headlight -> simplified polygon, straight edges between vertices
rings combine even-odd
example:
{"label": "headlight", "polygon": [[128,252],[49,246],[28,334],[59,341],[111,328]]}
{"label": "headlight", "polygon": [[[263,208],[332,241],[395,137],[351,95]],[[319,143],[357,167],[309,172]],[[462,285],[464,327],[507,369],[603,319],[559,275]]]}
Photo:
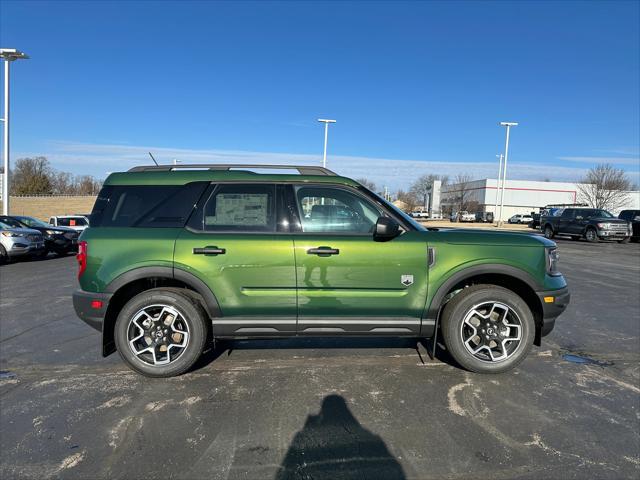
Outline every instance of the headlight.
{"label": "headlight", "polygon": [[597,223],[598,228],[607,230],[611,228],[611,224],[609,223]]}
{"label": "headlight", "polygon": [[49,235],[55,235],[59,233],[58,231],[50,230],[46,230],[46,234]]}
{"label": "headlight", "polygon": [[558,269],[559,253],[556,247],[547,249],[547,273],[552,276],[557,276],[561,274]]}
{"label": "headlight", "polygon": [[11,232],[7,231],[3,231],[2,234],[3,236],[8,237],[24,237],[25,235],[21,233]]}

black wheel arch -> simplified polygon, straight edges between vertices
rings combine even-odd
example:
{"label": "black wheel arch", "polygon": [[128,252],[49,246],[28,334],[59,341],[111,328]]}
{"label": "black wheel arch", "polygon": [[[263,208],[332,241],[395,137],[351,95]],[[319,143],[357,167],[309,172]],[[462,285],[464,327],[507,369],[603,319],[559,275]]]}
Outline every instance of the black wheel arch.
{"label": "black wheel arch", "polygon": [[132,298],[143,291],[160,287],[183,289],[193,300],[198,302],[210,318],[218,317],[222,315],[219,304],[213,292],[203,281],[193,274],[179,268],[165,267],[142,267],[130,270],[117,277],[108,284],[104,291],[112,295],[104,318],[102,330],[103,356],[107,356],[116,351],[114,336],[114,328],[119,313],[123,306]]}
{"label": "black wheel arch", "polygon": [[[501,264],[483,264],[466,268],[452,275],[439,286],[426,310],[423,322],[423,326],[427,323],[433,330],[437,329],[438,320],[445,305],[451,297],[447,297],[452,293],[467,286],[482,284],[497,285],[508,289],[519,295],[527,304],[533,313],[536,325],[536,332],[534,344],[540,345],[543,319],[543,307],[536,293],[545,289],[532,275],[527,272],[512,266]],[[432,336],[434,332],[426,332],[422,331],[425,336]]]}

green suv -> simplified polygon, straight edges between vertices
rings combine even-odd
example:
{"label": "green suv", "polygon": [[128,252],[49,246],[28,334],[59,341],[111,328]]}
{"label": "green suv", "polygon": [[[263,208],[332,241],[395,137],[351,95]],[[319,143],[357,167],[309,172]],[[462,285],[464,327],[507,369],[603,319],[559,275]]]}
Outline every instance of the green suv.
{"label": "green suv", "polygon": [[526,234],[427,229],[363,186],[323,168],[309,166],[221,165],[140,166],[108,177],[91,213],[91,227],[82,233],[78,256],[80,289],[72,295],[77,316],[101,332],[104,357],[117,350],[129,367],[147,376],[165,377],[186,373],[213,339],[307,336],[399,336],[431,338],[433,346],[440,331],[447,349],[461,366],[474,372],[491,373],[503,372],[522,362],[533,344],[538,345],[570,302],[567,284],[557,269],[558,255],[554,241]]}

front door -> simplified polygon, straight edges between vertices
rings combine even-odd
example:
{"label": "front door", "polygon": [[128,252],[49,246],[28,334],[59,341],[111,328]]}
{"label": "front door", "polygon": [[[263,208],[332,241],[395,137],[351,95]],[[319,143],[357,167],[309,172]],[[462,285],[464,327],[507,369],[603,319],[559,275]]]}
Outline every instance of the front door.
{"label": "front door", "polygon": [[174,258],[175,267],[194,274],[207,284],[216,297],[223,316],[213,321],[214,336],[248,336],[275,335],[279,333],[294,334],[296,330],[296,295],[295,266],[292,237],[288,232],[288,221],[280,221],[281,186],[264,184],[214,184],[205,192],[203,201],[177,239]]}
{"label": "front door", "polygon": [[379,206],[354,189],[331,186],[298,185],[293,187],[293,196],[297,205],[301,231],[294,236],[298,295],[298,333],[302,335],[337,334],[336,333],[395,335],[418,333],[427,292],[427,243],[422,232],[406,231],[390,241],[378,242],[373,240],[373,230],[378,217],[384,214]]}

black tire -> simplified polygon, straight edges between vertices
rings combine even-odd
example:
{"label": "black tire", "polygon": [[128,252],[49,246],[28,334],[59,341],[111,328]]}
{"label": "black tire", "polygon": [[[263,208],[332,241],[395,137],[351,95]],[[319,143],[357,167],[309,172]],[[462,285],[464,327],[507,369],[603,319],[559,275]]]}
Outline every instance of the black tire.
{"label": "black tire", "polygon": [[593,243],[598,243],[599,241],[599,237],[598,237],[596,229],[592,227],[589,227],[585,232],[585,238],[588,242]]}
{"label": "black tire", "polygon": [[623,244],[628,244],[630,242],[631,238],[632,237],[626,237],[623,239],[618,241],[618,243]]}
{"label": "black tire", "polygon": [[0,265],[4,264],[9,263],[9,257],[4,246],[0,245]]}
{"label": "black tire", "polygon": [[546,238],[551,239],[555,237],[555,233],[551,225],[547,224],[545,226],[543,231]]}
{"label": "black tire", "polygon": [[[203,351],[208,337],[208,328],[205,312],[195,299],[177,290],[159,288],[143,292],[134,297],[123,307],[118,316],[115,327],[115,342],[120,355],[126,364],[135,371],[149,377],[170,377],[180,375],[188,371],[199,358]],[[154,365],[147,363],[140,357],[135,354],[129,343],[128,335],[137,328],[137,332],[143,331],[132,324],[132,320],[137,313],[145,309],[158,308],[158,305],[167,306],[176,311],[181,324],[186,324],[186,344],[174,360],[170,360],[171,345],[166,351],[170,362],[162,365]],[[155,352],[162,353],[162,350],[156,350],[154,345],[154,355],[150,362],[155,362]],[[150,357],[147,352],[145,356]]]}
{"label": "black tire", "polygon": [[[465,289],[459,293],[446,305],[441,318],[442,331],[446,347],[456,362],[465,369],[478,373],[502,373],[515,367],[525,359],[531,348],[535,335],[535,326],[533,314],[524,300],[512,291],[499,286],[491,285],[476,285]],[[505,305],[509,308],[512,321],[518,321],[520,326],[520,340],[509,343],[507,347],[512,349],[504,359],[481,359],[480,356],[487,356],[487,349],[475,355],[466,347],[463,338],[464,330],[468,324],[464,323],[466,317],[477,307],[488,304],[493,302]],[[503,325],[494,322],[494,325]]]}

